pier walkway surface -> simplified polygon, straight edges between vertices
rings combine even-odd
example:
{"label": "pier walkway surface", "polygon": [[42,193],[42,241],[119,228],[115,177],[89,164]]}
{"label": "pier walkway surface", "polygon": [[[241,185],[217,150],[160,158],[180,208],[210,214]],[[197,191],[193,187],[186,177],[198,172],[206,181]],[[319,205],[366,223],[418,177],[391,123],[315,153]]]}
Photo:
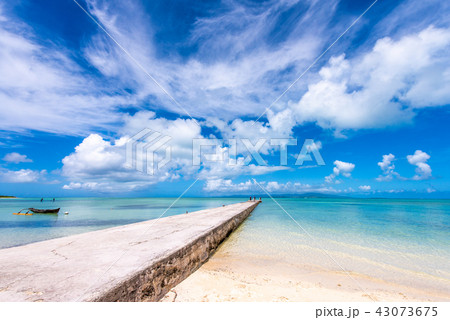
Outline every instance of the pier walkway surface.
{"label": "pier walkway surface", "polygon": [[0,250],[0,301],[158,301],[174,286],[186,278],[206,261],[224,239],[243,222],[260,202],[248,201],[216,208],[209,209],[81,234],[34,243]]}

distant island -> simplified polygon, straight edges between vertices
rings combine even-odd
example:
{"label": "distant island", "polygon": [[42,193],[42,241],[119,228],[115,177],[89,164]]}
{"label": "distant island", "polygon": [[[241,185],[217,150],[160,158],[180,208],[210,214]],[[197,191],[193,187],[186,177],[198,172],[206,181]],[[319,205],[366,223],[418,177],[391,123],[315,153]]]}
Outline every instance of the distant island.
{"label": "distant island", "polygon": [[0,198],[18,198],[14,196],[10,196],[0,195]]}

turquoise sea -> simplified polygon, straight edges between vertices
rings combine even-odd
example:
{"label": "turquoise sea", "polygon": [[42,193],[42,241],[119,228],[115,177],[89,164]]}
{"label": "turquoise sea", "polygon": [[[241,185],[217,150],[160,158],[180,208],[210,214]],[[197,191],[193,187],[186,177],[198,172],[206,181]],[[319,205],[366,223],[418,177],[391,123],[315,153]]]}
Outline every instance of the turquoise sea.
{"label": "turquoise sea", "polygon": [[[176,198],[57,198],[54,202],[47,200],[40,202],[40,198],[19,198],[17,199],[0,199],[0,248],[10,247],[60,237],[133,223],[157,218],[163,214],[167,216],[222,206],[224,204],[229,204],[247,200],[242,198],[237,199],[231,198],[200,198],[187,198],[176,200]],[[35,214],[31,216],[21,216],[11,214],[25,208],[31,207],[44,209],[51,208],[61,208],[58,215]],[[70,212],[66,216],[64,212]]]}
{"label": "turquoise sea", "polygon": [[[265,198],[232,238],[231,248],[238,254],[243,253],[248,256],[269,258],[295,265],[299,263],[320,266],[334,271],[347,270],[407,285],[416,285],[450,292],[450,200],[345,199],[319,198],[281,198],[275,199],[289,215],[270,199]],[[175,198],[59,198],[54,202],[46,201],[42,203],[36,198],[0,199],[0,249],[44,240],[157,218],[174,202]],[[179,200],[166,212],[165,216],[195,211],[247,200],[247,198],[184,198]],[[61,207],[60,215],[15,216],[11,214],[27,207],[48,208]]]}

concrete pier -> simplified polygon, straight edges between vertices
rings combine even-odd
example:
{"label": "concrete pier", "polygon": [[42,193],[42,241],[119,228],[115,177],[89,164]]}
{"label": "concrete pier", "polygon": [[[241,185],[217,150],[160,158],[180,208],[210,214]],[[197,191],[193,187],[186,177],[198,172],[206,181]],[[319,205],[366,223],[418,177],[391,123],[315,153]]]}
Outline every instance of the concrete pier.
{"label": "concrete pier", "polygon": [[260,202],[247,201],[222,207],[173,216],[97,231],[0,250],[0,301],[158,301],[174,286],[183,280],[203,264],[226,237],[242,223]]}

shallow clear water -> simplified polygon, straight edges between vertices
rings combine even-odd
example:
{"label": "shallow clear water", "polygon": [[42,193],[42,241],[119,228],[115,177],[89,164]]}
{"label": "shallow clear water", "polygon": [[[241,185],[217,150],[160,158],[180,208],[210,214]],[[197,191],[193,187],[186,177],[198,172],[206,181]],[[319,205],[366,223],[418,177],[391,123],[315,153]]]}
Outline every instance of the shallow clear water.
{"label": "shallow clear water", "polygon": [[[450,200],[399,200],[377,199],[322,199],[280,198],[276,199],[286,212],[270,199],[265,199],[227,243],[227,250],[241,257],[263,257],[288,263],[294,266],[313,265],[336,271],[348,270],[408,285],[415,285],[448,291],[450,287]],[[40,204],[39,199],[0,199],[0,248],[13,246],[157,218],[174,202],[173,198],[66,198]],[[247,200],[246,198],[182,198],[166,212],[166,216],[199,210]],[[26,207],[49,208],[62,207],[59,215],[16,216],[11,214]],[[71,214],[64,215],[65,210]]]}
{"label": "shallow clear water", "polygon": [[305,199],[284,198],[275,200],[287,211],[285,212],[275,203],[269,199],[264,201],[244,224],[239,233],[226,248],[237,256],[271,257],[275,261],[282,261],[300,268],[305,265],[310,265],[339,272],[346,270],[410,286],[414,286],[444,291],[450,294],[450,200],[399,200],[377,199]]}

